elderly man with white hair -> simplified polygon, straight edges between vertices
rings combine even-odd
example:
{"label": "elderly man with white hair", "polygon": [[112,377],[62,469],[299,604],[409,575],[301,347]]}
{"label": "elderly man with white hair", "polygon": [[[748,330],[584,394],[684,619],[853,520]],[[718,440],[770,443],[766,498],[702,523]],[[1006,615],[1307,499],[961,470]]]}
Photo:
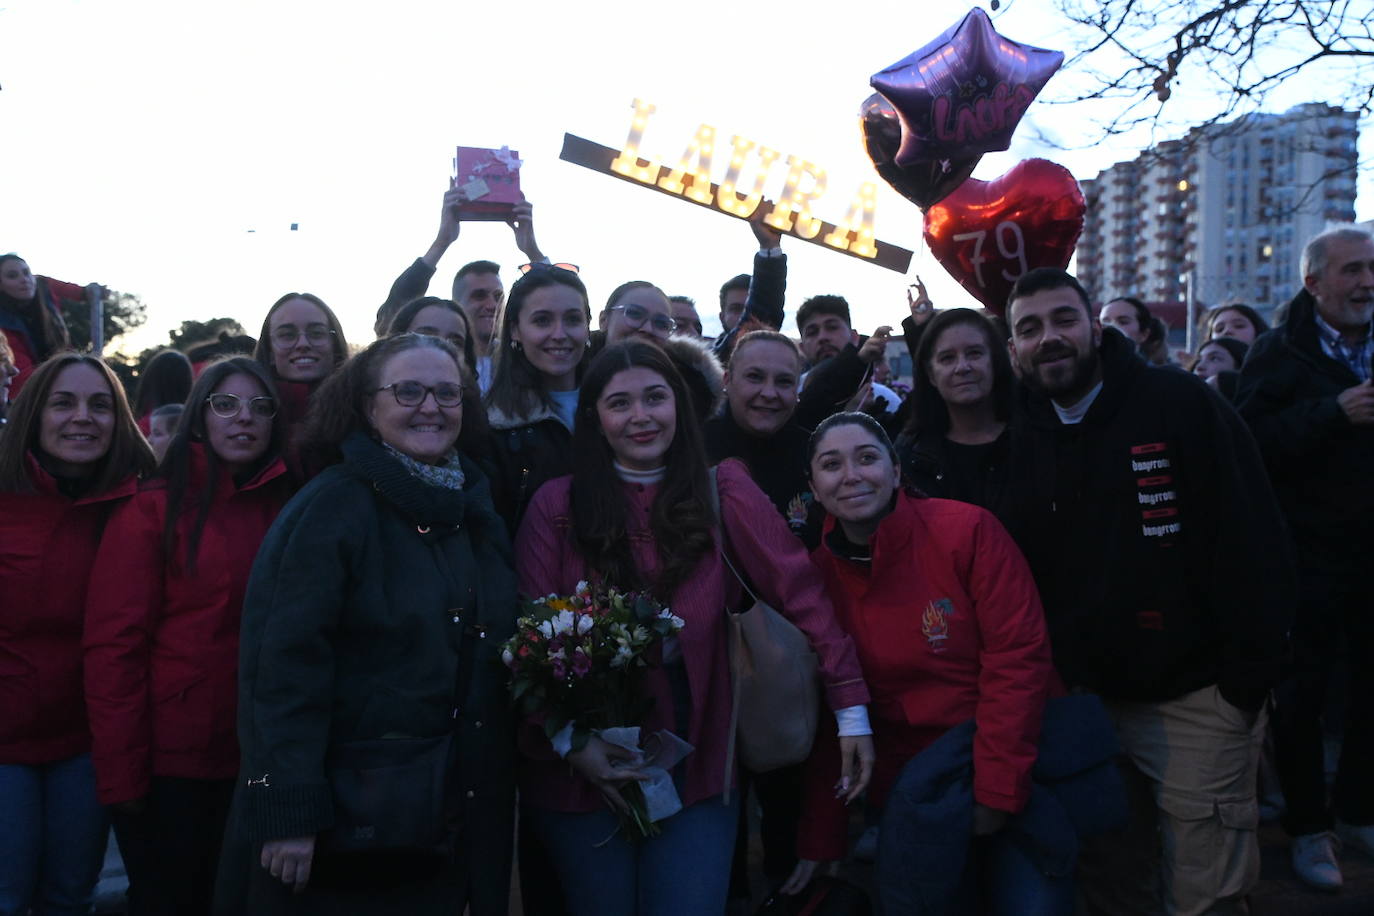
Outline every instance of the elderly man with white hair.
{"label": "elderly man with white hair", "polygon": [[[1285,321],[1256,340],[1242,370],[1241,409],[1259,443],[1288,522],[1300,571],[1301,590],[1292,631],[1293,665],[1277,693],[1273,722],[1280,782],[1288,803],[1283,825],[1292,838],[1293,867],[1306,883],[1328,891],[1341,887],[1342,876],[1336,856],[1341,842],[1374,856],[1374,664],[1374,623],[1368,573],[1374,550],[1374,385],[1371,381],[1371,360],[1374,356],[1374,235],[1352,226],[1338,226],[1321,233],[1306,244],[1301,263],[1304,287],[1290,303]],[[1350,660],[1343,747],[1330,799],[1324,779],[1322,721],[1332,672],[1343,655]]]}

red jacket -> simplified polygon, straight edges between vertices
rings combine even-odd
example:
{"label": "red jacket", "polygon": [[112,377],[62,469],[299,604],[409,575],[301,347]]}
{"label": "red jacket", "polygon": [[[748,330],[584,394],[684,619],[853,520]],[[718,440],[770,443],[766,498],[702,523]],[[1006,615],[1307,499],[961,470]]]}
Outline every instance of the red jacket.
{"label": "red jacket", "polygon": [[[760,595],[806,633],[817,653],[827,700],[833,710],[866,703],[869,698],[851,640],[841,631],[821,583],[802,546],[739,460],[727,460],[719,465],[718,486],[723,524],[728,527],[732,563],[756,585]],[[684,738],[696,748],[685,760],[684,806],[721,793],[734,775],[724,772],[731,700],[725,619],[727,601],[738,606],[740,588],[716,550],[703,557],[692,577],[675,591],[667,606],[686,623],[678,635],[691,696],[690,723]],[[523,595],[571,594],[579,580],[590,579],[589,571],[574,542],[570,521],[571,476],[548,481],[535,495],[520,526],[515,543],[520,590]],[[600,810],[605,804],[598,792],[554,755],[540,729],[529,726],[521,744],[527,758],[520,774],[522,798],[538,807],[579,813]],[[658,566],[657,548],[647,525],[657,486],[625,482],[630,544],[636,564],[651,579]],[[672,691],[667,674],[659,667],[650,671],[646,687],[656,700],[645,724],[647,733],[662,728],[674,729]]]}
{"label": "red jacket", "polygon": [[[1042,607],[1026,562],[1005,530],[989,512],[967,503],[902,495],[873,538],[871,568],[836,555],[829,546],[836,521],[827,518],[825,541],[811,556],[824,575],[840,624],[853,637],[873,699],[869,710],[878,755],[869,798],[880,806],[905,763],[952,727],[972,717],[978,726],[973,748],[974,800],[994,809],[1018,812],[1028,799],[1042,712],[1054,674]],[[833,793],[839,766],[834,727],[824,727],[809,765],[799,855],[810,860],[842,858],[848,815]]]}
{"label": "red jacket", "polygon": [[[14,400],[35,369],[44,360],[39,357],[42,347],[41,341],[32,341],[23,322],[17,314],[6,313],[0,320],[0,331],[6,335],[15,359],[15,365],[19,372],[10,385],[10,400]],[[63,301],[83,303],[86,298],[85,287],[41,276],[37,278],[36,296],[40,307],[47,308],[52,319],[57,322],[63,322],[61,307]]]}
{"label": "red jacket", "polygon": [[202,446],[193,446],[191,472],[178,519],[175,545],[169,554],[162,547],[168,497],[164,480],[150,481],[111,517],[92,573],[85,632],[85,689],[90,718],[99,801],[108,805],[146,796],[152,775],[200,779],[232,779],[237,772],[236,711],[239,625],[245,587],[259,544],[290,494],[284,464],[278,459],[238,489],[222,468],[199,541],[195,573],[187,570],[186,542],[199,511],[199,493],[208,468]]}
{"label": "red jacket", "polygon": [[73,499],[61,493],[55,480],[29,455],[26,462],[36,493],[0,493],[0,764],[36,765],[63,760],[86,752],[91,747],[82,692],[82,627],[89,574],[101,537],[101,531],[112,508],[137,490],[134,477],[104,493]]}

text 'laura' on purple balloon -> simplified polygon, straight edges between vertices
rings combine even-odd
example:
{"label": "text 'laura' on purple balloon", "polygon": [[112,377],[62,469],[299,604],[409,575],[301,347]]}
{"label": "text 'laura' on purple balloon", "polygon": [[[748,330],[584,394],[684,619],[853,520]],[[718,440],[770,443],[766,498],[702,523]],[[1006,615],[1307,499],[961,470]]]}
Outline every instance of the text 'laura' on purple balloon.
{"label": "text 'laura' on purple balloon", "polygon": [[1063,61],[1063,53],[1015,42],[997,33],[986,13],[977,7],[933,41],[871,77],[870,84],[890,102],[900,118],[903,138],[894,162],[901,167],[917,161],[954,157],[964,158],[1009,148],[1012,134],[1026,110]]}

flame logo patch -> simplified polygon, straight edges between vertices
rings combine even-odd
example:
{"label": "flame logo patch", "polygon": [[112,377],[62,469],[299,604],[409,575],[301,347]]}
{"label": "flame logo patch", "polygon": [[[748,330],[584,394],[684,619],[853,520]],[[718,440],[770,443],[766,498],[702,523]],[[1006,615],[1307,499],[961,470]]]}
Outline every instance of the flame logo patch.
{"label": "flame logo patch", "polygon": [[949,620],[955,613],[952,603],[948,598],[941,598],[928,604],[922,615],[922,631],[933,653],[942,653],[945,649],[945,643],[948,638]]}

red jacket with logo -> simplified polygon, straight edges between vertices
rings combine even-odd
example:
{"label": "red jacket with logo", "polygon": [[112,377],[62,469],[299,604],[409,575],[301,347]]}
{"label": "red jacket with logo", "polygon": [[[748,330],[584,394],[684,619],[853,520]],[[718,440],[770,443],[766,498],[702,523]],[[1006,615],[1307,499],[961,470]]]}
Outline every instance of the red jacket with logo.
{"label": "red jacket with logo", "polygon": [[56,482],[31,455],[27,457],[28,474],[36,492],[0,494],[0,764],[38,765],[62,760],[87,752],[90,742],[82,686],[82,629],[89,574],[110,509],[136,492],[136,482],[133,477],[106,492],[74,499],[61,493]]}
{"label": "red jacket with logo", "polygon": [[162,548],[168,498],[165,480],[150,481],[110,518],[92,574],[85,633],[85,685],[99,800],[109,805],[146,796],[152,775],[199,779],[232,779],[237,773],[236,713],[239,625],[245,587],[259,545],[290,493],[284,463],[278,459],[238,488],[222,466],[200,537],[194,573],[187,566],[186,543],[199,512],[199,495],[209,469],[202,446],[193,445],[188,485],[182,499],[172,551]]}
{"label": "red jacket with logo", "polygon": [[[974,797],[979,804],[1017,813],[1029,798],[1031,769],[1036,759],[1041,715],[1054,675],[1042,607],[1027,565],[1008,534],[990,513],[971,504],[902,494],[871,540],[871,565],[840,557],[829,546],[836,533],[834,518],[827,519],[824,542],[811,556],[823,574],[841,626],[854,640],[872,697],[869,709],[877,756],[869,798],[881,805],[905,763],[955,725],[973,718],[978,726],[973,749]],[[810,859],[837,859],[843,854],[848,812],[833,796],[840,766],[833,725],[823,727],[808,769],[799,856]]]}

